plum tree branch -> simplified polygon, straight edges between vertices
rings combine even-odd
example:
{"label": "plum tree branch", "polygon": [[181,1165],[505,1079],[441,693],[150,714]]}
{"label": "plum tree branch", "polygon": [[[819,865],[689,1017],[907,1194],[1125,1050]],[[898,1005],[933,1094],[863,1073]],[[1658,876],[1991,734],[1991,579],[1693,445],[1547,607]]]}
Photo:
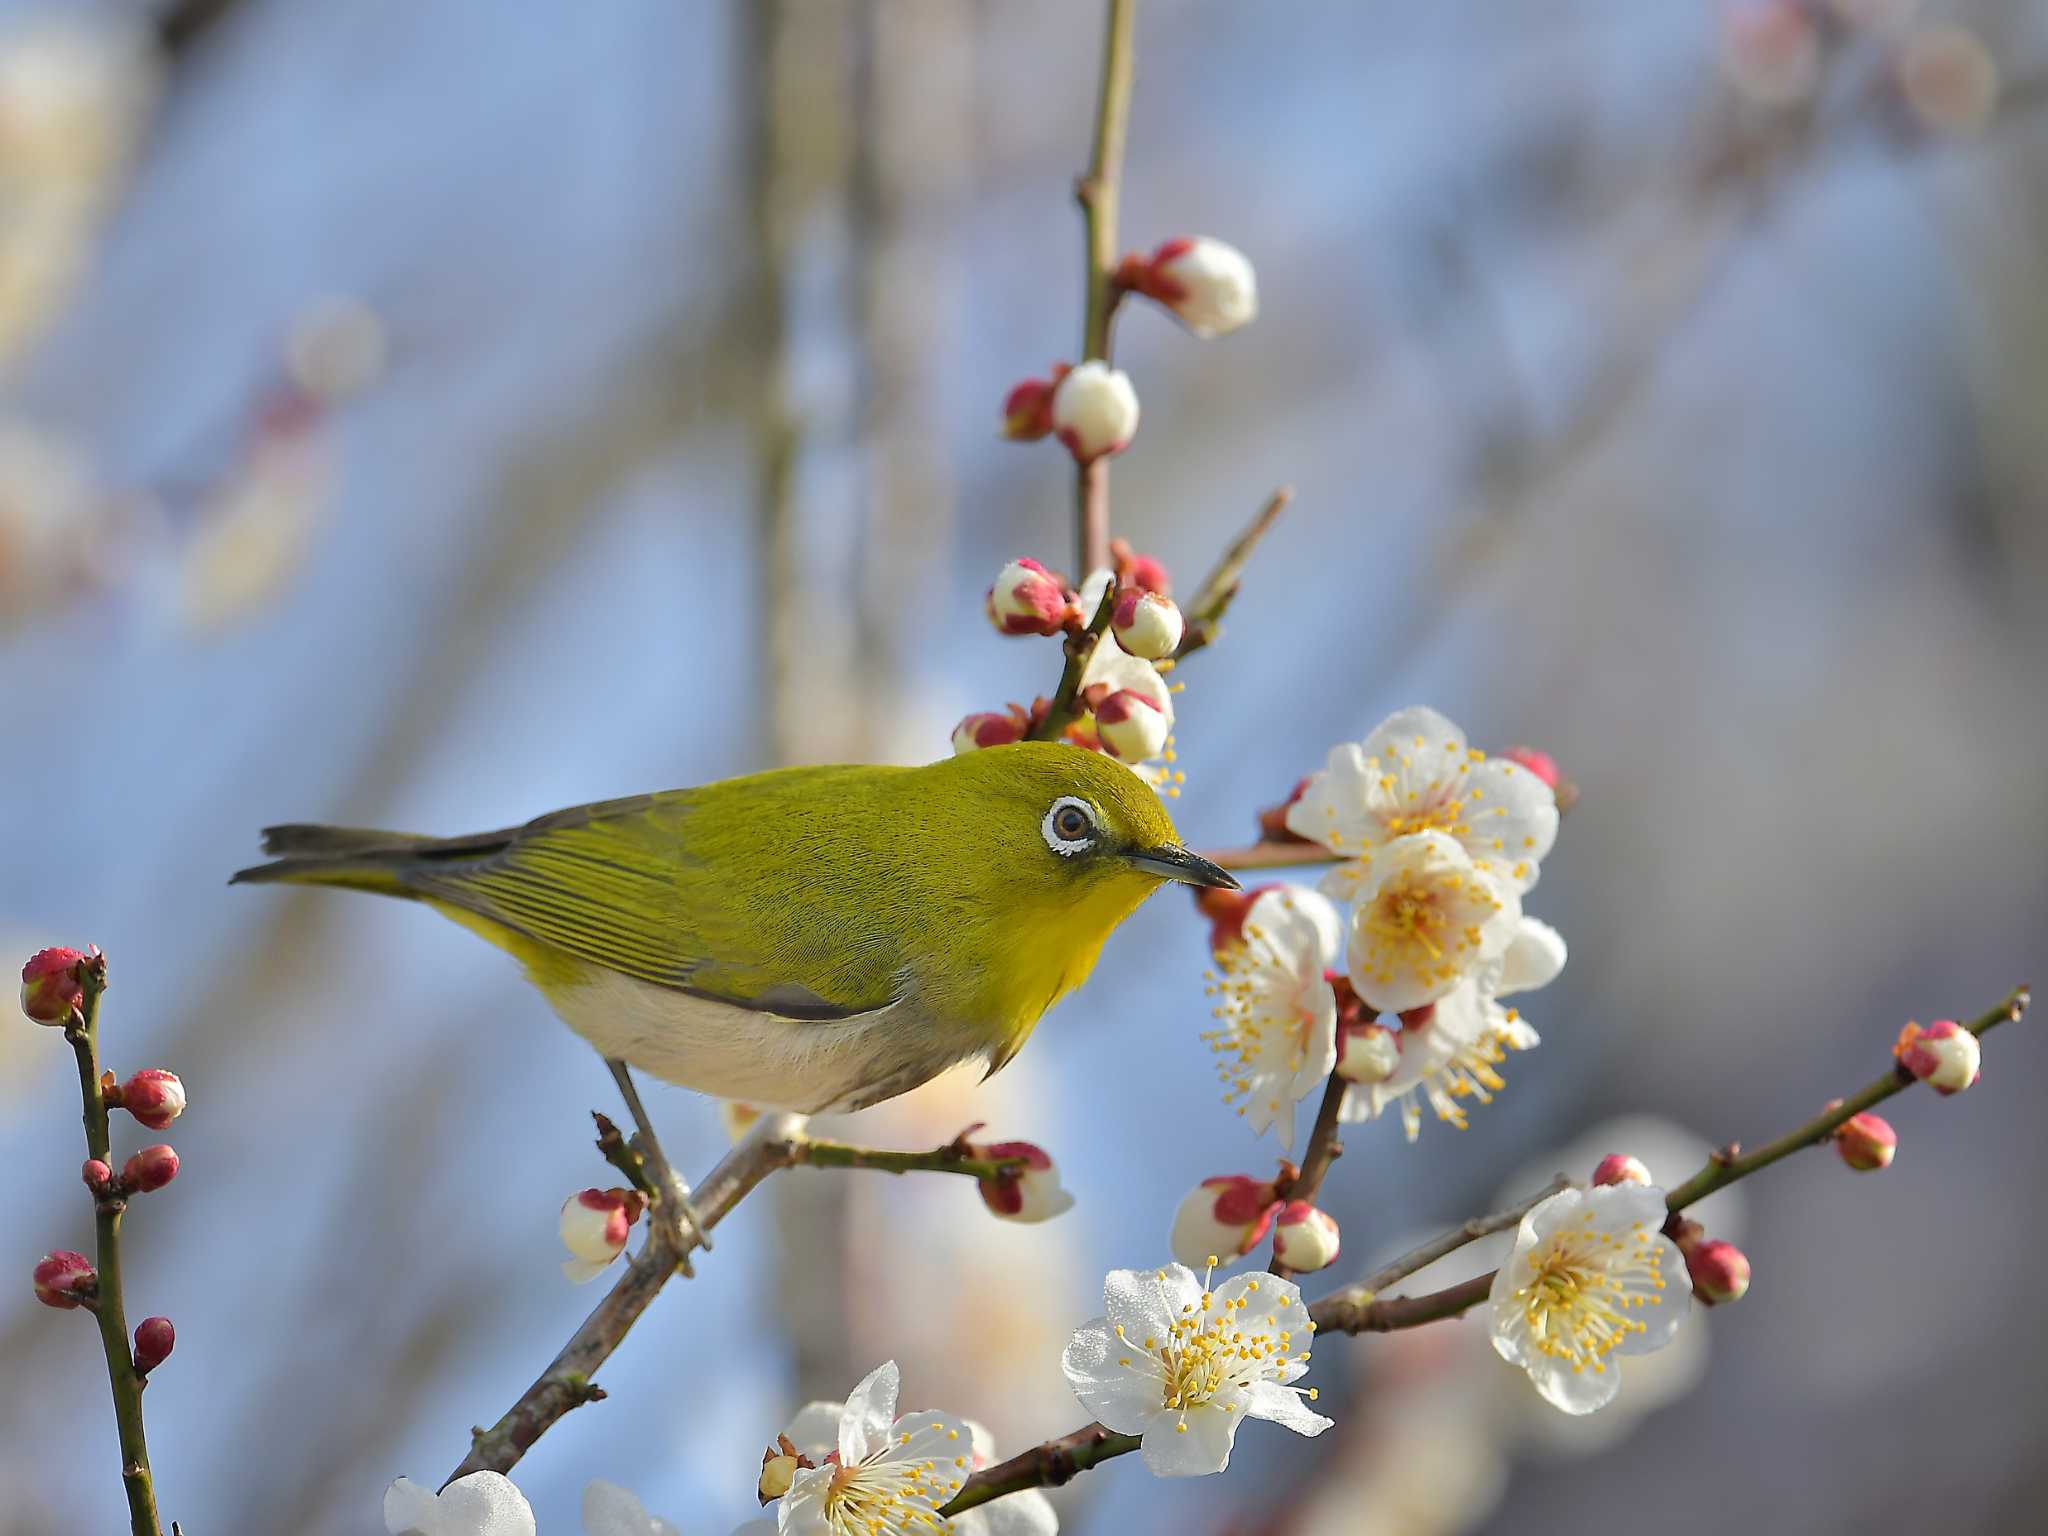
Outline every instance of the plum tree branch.
{"label": "plum tree branch", "polygon": [[[1414,1327],[1457,1316],[1486,1300],[1497,1272],[1488,1272],[1447,1288],[1417,1296],[1380,1299],[1375,1293],[1475,1239],[1517,1224],[1528,1211],[1569,1182],[1559,1179],[1525,1202],[1469,1221],[1403,1256],[1356,1284],[1324,1296],[1307,1307],[1314,1326],[1321,1332],[1384,1332]],[[1139,1447],[1139,1437],[1115,1434],[1096,1422],[972,1475],[942,1514],[951,1515],[1023,1489],[1059,1485],[1082,1471]],[[1806,1147],[1824,1144],[1846,1120],[1905,1089],[1914,1079],[1896,1067],[1791,1132],[1746,1157],[1731,1146],[1713,1155],[1703,1170],[1668,1193],[1666,1206],[1673,1213]],[[1965,1027],[1980,1037],[2000,1024],[2021,1018],[2029,1001],[2028,987],[2015,987],[2000,1004]]]}
{"label": "plum tree branch", "polygon": [[[97,1296],[90,1306],[96,1317],[114,1405],[125,1492],[133,1536],[159,1536],[162,1528],[156,1504],[142,1412],[143,1379],[136,1370],[126,1322],[121,1259],[121,1225],[128,1201],[119,1187],[95,1194]],[[88,1156],[111,1166],[109,1112],[100,1082],[97,1037],[99,1004],[106,985],[105,959],[96,952],[78,967],[82,994],[76,1019],[64,1032],[77,1060]]]}
{"label": "plum tree branch", "polygon": [[[1136,0],[1109,0],[1092,156],[1087,170],[1074,189],[1083,216],[1086,265],[1086,304],[1082,360],[1110,360],[1113,318],[1121,293],[1115,279],[1120,192],[1134,74],[1133,36]],[[1100,456],[1077,469],[1078,556],[1081,576],[1110,565],[1109,460]]]}
{"label": "plum tree branch", "polygon": [[[611,1290],[540,1375],[490,1429],[476,1429],[469,1453],[446,1481],[484,1470],[508,1472],[546,1431],[575,1408],[605,1397],[593,1378],[672,1276],[682,1273],[691,1249],[709,1246],[708,1233],[774,1171],[796,1167],[867,1169],[896,1173],[932,1171],[990,1180],[1023,1167],[1022,1158],[991,1159],[970,1154],[962,1138],[927,1151],[901,1153],[809,1138],[801,1115],[771,1114],[763,1117],[707,1176],[693,1196],[694,1223],[650,1221],[646,1241]],[[660,1168],[676,1179],[645,1121],[633,1144],[651,1175]],[[629,1165],[618,1160],[618,1130],[599,1115],[599,1149],[624,1172]],[[672,1187],[655,1173],[656,1189]],[[640,1118],[636,1095],[631,1106]]]}

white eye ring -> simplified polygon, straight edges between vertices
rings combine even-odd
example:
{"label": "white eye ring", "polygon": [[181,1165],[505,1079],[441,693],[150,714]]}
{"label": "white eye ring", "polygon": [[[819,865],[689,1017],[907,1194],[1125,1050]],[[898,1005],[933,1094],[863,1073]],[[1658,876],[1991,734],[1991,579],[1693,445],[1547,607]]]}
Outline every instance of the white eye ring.
{"label": "white eye ring", "polygon": [[[1041,830],[1048,847],[1061,857],[1070,858],[1086,851],[1093,845],[1100,818],[1094,806],[1080,797],[1064,796],[1055,801],[1044,817]],[[1087,833],[1077,837],[1062,836],[1057,827],[1063,814],[1077,809],[1087,824]]]}

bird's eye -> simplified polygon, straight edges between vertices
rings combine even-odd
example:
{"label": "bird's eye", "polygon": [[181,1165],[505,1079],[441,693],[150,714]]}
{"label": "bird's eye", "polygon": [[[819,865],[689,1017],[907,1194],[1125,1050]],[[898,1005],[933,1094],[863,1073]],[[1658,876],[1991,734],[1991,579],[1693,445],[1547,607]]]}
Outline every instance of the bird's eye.
{"label": "bird's eye", "polygon": [[1042,833],[1050,849],[1063,857],[1071,857],[1084,851],[1092,845],[1098,827],[1094,810],[1086,801],[1073,797],[1061,797],[1048,811],[1042,823]]}

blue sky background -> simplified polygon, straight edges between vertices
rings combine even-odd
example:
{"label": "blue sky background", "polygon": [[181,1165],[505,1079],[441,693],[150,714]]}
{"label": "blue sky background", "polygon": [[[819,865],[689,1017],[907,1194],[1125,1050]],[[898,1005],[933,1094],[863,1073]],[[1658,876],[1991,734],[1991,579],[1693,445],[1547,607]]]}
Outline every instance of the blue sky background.
{"label": "blue sky background", "polygon": [[[1056,451],[994,440],[1003,390],[1074,348],[1081,284],[1070,182],[1086,154],[1099,16],[1094,4],[795,7],[810,88],[781,108],[816,181],[782,188],[786,255],[771,262],[753,215],[762,62],[737,5],[248,0],[176,62],[75,302],[5,388],[5,412],[76,441],[105,486],[155,495],[163,530],[108,586],[0,631],[0,716],[16,723],[1,796],[0,929],[19,951],[91,938],[111,955],[108,1057],[185,1076],[184,1174],[130,1222],[130,1312],[172,1315],[181,1342],[147,1397],[162,1504],[197,1532],[366,1533],[391,1477],[438,1478],[598,1299],[558,1275],[555,1207],[594,1181],[585,1110],[612,1099],[603,1067],[486,946],[399,905],[225,887],[268,821],[308,819],[454,832],[768,764],[778,689],[809,715],[798,753],[930,759],[958,715],[1051,687],[1053,647],[992,637],[979,598],[1005,558],[1068,560],[1071,470]],[[1114,476],[1116,528],[1193,583],[1275,483],[1298,495],[1248,576],[1227,637],[1182,674],[1180,826],[1197,845],[1242,840],[1255,810],[1395,706],[1433,702],[1485,743],[1548,746],[1585,791],[1529,905],[1571,941],[1572,965],[1527,1011],[1547,1038],[1467,1132],[1359,1127],[1329,1190],[1352,1263],[1475,1207],[1584,1127],[1626,1109],[1756,1143],[1871,1077],[1905,1018],[1978,1013],[2038,966],[2043,929],[2042,624],[2044,131],[2023,90],[1980,140],[1928,143],[1889,92],[1888,40],[1834,29],[1819,103],[1799,131],[1735,96],[1717,62],[1715,6],[1145,2],[1124,218],[1127,246],[1210,231],[1257,261],[1264,313],[1249,331],[1204,346],[1143,311],[1119,329],[1145,422]],[[571,1531],[583,1481],[614,1478],[694,1536],[746,1515],[760,1447],[801,1400],[898,1356],[909,1402],[986,1419],[1009,1448],[1081,1423],[1056,1361],[1111,1265],[1158,1261],[1172,1204],[1199,1177],[1270,1163],[1210,1089],[1199,926],[1170,892],[1130,921],[1012,1072],[852,1132],[911,1146],[980,1118],[1053,1147],[1080,1206],[1046,1228],[996,1228],[964,1187],[811,1176],[747,1204],[601,1376],[611,1400],[569,1417],[518,1471],[548,1533]],[[2034,1314],[2043,1052],[2015,1030],[1966,1099],[1901,1099],[1898,1165],[1861,1181],[1815,1154],[1751,1186],[1752,1299],[1713,1316],[1706,1381],[1598,1462],[1523,1454],[1499,1528],[1655,1518],[1664,1530],[2001,1528],[2042,1493]],[[89,1238],[66,1053],[19,1019],[0,1029],[0,1161],[14,1300],[0,1315],[0,1534],[115,1528],[116,1457],[90,1329],[28,1303],[34,1256]],[[299,563],[256,603],[200,630],[179,619],[179,564],[308,303],[358,296],[387,328],[387,371],[331,418],[334,474]],[[1069,1530],[1451,1530],[1451,1513],[1281,1516],[1365,1431],[1311,1445],[1255,1425],[1227,1478],[1169,1487],[1120,1464],[1063,1495]],[[770,369],[798,422],[795,586],[761,602],[759,380]],[[1978,27],[2011,82],[2048,68],[2048,34],[2024,3],[1926,7]],[[1339,1423],[1401,1399],[1370,1339],[1317,1351]],[[701,1172],[724,1146],[709,1105],[662,1087],[651,1100],[676,1160]],[[794,680],[769,665],[765,608],[795,605],[813,641]],[[1700,171],[1732,142],[1763,144],[1751,169]]]}

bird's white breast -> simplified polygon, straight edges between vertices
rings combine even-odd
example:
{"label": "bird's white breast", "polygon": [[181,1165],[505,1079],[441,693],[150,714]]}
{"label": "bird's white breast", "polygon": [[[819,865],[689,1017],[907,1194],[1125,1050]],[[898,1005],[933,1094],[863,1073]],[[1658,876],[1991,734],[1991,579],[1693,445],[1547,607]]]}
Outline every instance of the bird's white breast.
{"label": "bird's white breast", "polygon": [[753,1106],[811,1113],[855,1109],[901,1093],[962,1061],[986,1053],[986,1042],[923,1016],[907,999],[868,1013],[830,1022],[797,1020],[647,983],[602,969],[574,984],[548,986],[546,995],[566,1023],[603,1053],[670,1082]]}

